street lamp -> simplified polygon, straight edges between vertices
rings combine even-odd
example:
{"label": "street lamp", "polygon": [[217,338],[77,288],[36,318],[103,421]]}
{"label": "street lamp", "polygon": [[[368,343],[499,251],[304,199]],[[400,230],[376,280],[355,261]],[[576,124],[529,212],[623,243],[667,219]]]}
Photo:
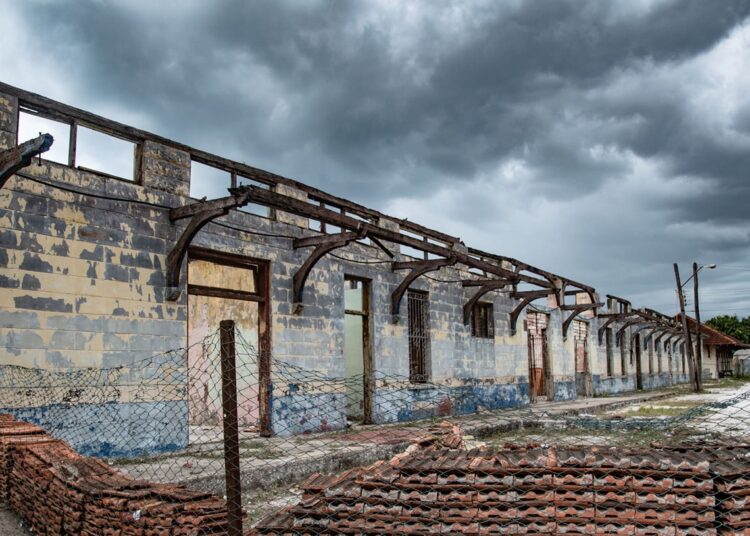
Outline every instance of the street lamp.
{"label": "street lamp", "polygon": [[717,264],[712,263],[712,264],[698,266],[697,263],[693,263],[693,274],[687,279],[682,283],[681,288],[683,288],[691,279],[696,278],[697,280],[697,273],[704,268],[713,269],[717,268]]}
{"label": "street lamp", "polygon": [[695,311],[697,327],[696,334],[697,358],[697,364],[699,372],[698,374],[701,379],[702,363],[702,341],[701,324],[699,306],[699,299],[698,272],[705,267],[709,269],[714,269],[718,266],[715,264],[703,265],[699,266],[694,261],[693,266],[693,275],[691,276],[694,280],[694,293]]}
{"label": "street lamp", "polygon": [[[691,378],[694,389],[697,392],[702,389],[702,379],[701,375],[702,367],[702,352],[701,327],[699,307],[698,278],[698,272],[704,268],[714,269],[718,266],[714,264],[703,265],[699,266],[695,261],[693,264],[693,274],[683,283],[680,282],[679,271],[677,263],[674,263],[674,269],[683,327],[683,332],[685,336],[691,365]],[[683,288],[692,278],[694,281],[694,296],[697,327],[696,338],[696,346],[697,360],[690,339],[685,310],[685,300]]]}

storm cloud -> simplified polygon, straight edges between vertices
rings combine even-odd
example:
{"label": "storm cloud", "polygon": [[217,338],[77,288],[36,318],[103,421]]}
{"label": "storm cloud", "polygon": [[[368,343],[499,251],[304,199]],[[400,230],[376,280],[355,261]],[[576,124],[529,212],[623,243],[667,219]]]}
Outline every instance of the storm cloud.
{"label": "storm cloud", "polygon": [[718,263],[720,268],[703,274],[705,316],[721,313],[750,314],[750,180],[750,0],[707,2],[701,0],[401,2],[243,1],[118,2],[90,1],[0,1],[0,62],[3,81],[231,158],[286,175],[375,208],[460,236],[466,243],[526,261],[669,313],[675,310],[672,261]]}

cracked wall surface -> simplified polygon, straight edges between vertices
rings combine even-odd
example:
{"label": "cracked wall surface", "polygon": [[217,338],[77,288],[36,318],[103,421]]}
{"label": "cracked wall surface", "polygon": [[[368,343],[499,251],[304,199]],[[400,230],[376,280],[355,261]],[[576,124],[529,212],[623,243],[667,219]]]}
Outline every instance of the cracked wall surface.
{"label": "cracked wall surface", "polygon": [[[186,347],[188,340],[188,304],[185,270],[181,272],[179,300],[169,302],[165,296],[166,256],[188,222],[169,223],[169,208],[189,204],[191,155],[183,150],[149,140],[141,143],[138,166],[140,177],[135,183],[43,160],[15,175],[0,192],[0,339],[6,349],[1,363],[46,369],[123,366],[160,352]],[[312,235],[307,218],[275,210],[272,219],[234,210],[203,228],[192,242],[194,246],[270,261],[270,337],[272,358],[332,377],[344,377],[344,275],[368,279],[371,283],[370,339],[374,371],[404,379],[402,384],[374,382],[375,422],[390,422],[437,415],[447,410],[429,389],[408,384],[408,338],[404,302],[400,321],[393,323],[390,311],[390,297],[406,273],[389,269],[390,258],[374,244],[353,243],[324,257],[311,271],[304,292],[304,308],[294,313],[292,276],[309,254],[310,248],[293,249],[292,238]],[[454,266],[443,268],[417,280],[411,288],[429,292],[430,358],[431,381],[456,398],[450,411],[461,413],[529,404],[528,342],[522,313],[515,333],[511,332],[509,314],[519,302],[500,290],[486,294],[481,302],[493,304],[494,337],[473,337],[470,325],[463,324],[462,307],[475,291],[455,282],[479,277],[476,272]],[[272,410],[274,431],[294,433],[346,426],[345,405],[332,393],[318,392],[302,419],[288,408],[298,408],[298,388],[272,375]],[[576,398],[575,348],[571,334],[563,338],[562,323],[566,314],[557,307],[537,306],[550,314],[547,336],[552,397],[558,401]],[[587,347],[593,394],[616,393],[634,389],[634,366],[628,361],[624,376],[619,365],[619,348],[614,349],[615,372],[607,377],[606,348],[596,340],[600,320],[589,314],[578,318],[589,325]],[[16,144],[18,99],[0,93],[0,150]],[[674,359],[672,371],[662,352],[655,352],[653,369],[644,382],[645,389],[685,380]],[[322,403],[343,408],[340,417],[324,424],[315,409]],[[276,191],[297,199],[307,200],[306,192],[281,184]],[[92,194],[86,196],[34,182],[35,178]],[[394,243],[384,243],[401,260],[408,260]],[[398,230],[398,223],[381,218],[380,227]],[[384,394],[397,386],[402,391],[398,400]],[[648,371],[649,351],[642,352],[643,370]],[[630,336],[623,337],[625,356],[630,354]]]}

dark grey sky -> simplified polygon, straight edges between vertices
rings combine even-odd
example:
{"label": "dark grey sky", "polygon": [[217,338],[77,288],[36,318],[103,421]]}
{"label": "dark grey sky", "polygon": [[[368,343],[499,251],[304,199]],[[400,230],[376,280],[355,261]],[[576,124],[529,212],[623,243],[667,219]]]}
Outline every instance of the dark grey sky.
{"label": "dark grey sky", "polygon": [[718,263],[719,269],[702,272],[704,314],[750,314],[750,0],[432,1],[175,1],[69,2],[0,0],[0,80],[207,150],[280,173],[390,213],[463,237],[467,244],[515,257],[598,287],[599,291],[633,298],[635,304],[675,312],[672,261]]}

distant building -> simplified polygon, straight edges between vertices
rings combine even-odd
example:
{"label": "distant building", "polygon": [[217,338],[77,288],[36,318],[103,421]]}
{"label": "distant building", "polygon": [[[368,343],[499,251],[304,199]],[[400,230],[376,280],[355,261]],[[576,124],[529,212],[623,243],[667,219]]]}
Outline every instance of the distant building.
{"label": "distant building", "polygon": [[[704,379],[714,379],[734,374],[733,358],[737,350],[747,349],[748,345],[703,323],[701,324],[702,344],[702,374]],[[693,338],[693,344],[695,344],[695,334],[697,330],[697,322],[694,318],[687,316],[688,326]]]}

